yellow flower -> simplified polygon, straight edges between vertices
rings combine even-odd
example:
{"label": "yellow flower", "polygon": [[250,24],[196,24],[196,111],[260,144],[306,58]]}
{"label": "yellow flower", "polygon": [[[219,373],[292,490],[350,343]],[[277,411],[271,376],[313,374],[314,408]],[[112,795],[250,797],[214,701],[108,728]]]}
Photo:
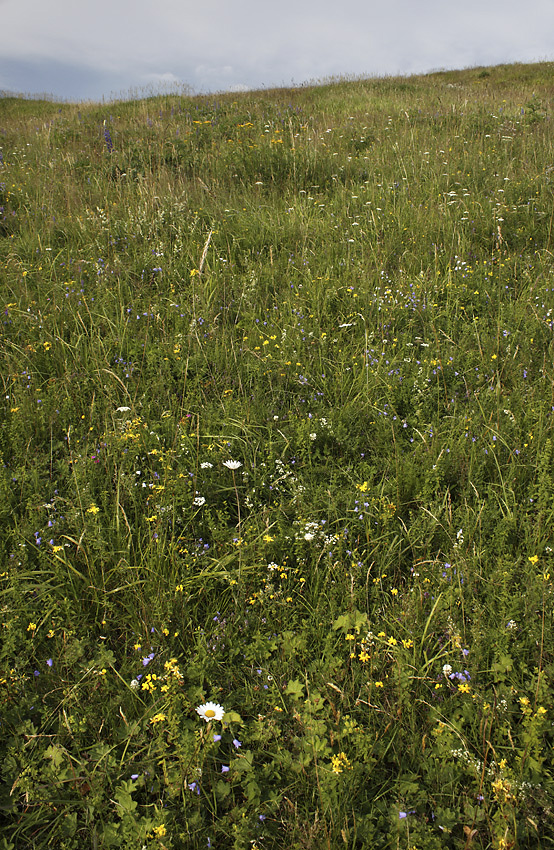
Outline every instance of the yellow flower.
{"label": "yellow flower", "polygon": [[331,757],[331,767],[332,771],[336,774],[340,774],[344,768],[351,769],[351,764],[344,752],[340,752],[340,753]]}
{"label": "yellow flower", "polygon": [[361,651],[359,655],[359,660],[363,663],[367,662],[368,661],[370,657],[368,653],[364,651]]}
{"label": "yellow flower", "polygon": [[165,826],[166,825],[162,824],[158,826],[153,828],[153,833],[156,837],[160,838],[166,835],[167,831]]}
{"label": "yellow flower", "polygon": [[533,565],[537,565],[536,564],[538,561],[538,557],[537,555],[533,555],[528,557],[529,562]]}
{"label": "yellow flower", "polygon": [[166,720],[166,716],[163,712],[159,712],[152,717],[150,721],[151,724],[154,725],[163,721]]}
{"label": "yellow flower", "polygon": [[100,509],[94,504],[93,504],[87,509],[87,513],[92,513],[90,514],[96,515],[99,511]]}
{"label": "yellow flower", "polygon": [[382,681],[376,681],[374,684],[376,688],[383,688],[384,686]]}
{"label": "yellow flower", "polygon": [[459,692],[464,693],[469,693],[470,691],[470,686],[468,683],[464,682],[459,684],[458,687]]}

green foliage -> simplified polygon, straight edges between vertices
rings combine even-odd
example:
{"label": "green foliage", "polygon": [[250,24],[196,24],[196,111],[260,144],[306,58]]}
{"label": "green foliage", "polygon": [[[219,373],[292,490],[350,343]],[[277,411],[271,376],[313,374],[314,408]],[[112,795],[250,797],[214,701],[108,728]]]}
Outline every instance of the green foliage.
{"label": "green foliage", "polygon": [[552,335],[553,329],[551,63],[440,73],[406,79],[339,81],[300,89],[203,97],[165,96],[123,103],[78,106],[1,98],[0,257],[2,284],[0,447],[0,671],[0,848],[330,848],[548,848],[554,840],[552,754],[553,621]]}

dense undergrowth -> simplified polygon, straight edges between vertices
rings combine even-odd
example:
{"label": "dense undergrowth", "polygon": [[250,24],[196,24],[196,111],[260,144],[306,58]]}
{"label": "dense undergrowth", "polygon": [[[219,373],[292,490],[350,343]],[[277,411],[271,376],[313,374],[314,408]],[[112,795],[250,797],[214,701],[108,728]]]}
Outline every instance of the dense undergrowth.
{"label": "dense undergrowth", "polygon": [[[361,80],[289,90],[184,98],[169,95],[100,106],[0,99],[0,233],[2,400],[0,407],[1,848],[369,848],[546,848],[554,845],[553,719],[553,336],[554,321],[552,63],[439,73],[405,79]],[[224,708],[223,719],[207,721],[195,710],[209,700]]]}

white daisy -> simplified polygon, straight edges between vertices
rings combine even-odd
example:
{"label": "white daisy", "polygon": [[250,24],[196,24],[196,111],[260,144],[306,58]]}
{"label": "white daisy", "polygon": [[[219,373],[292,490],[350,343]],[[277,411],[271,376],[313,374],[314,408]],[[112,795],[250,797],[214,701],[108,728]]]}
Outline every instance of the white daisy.
{"label": "white daisy", "polygon": [[223,462],[223,465],[227,467],[228,469],[232,470],[236,470],[242,466],[242,462],[235,460],[228,460]]}
{"label": "white daisy", "polygon": [[197,707],[196,711],[199,715],[202,718],[207,722],[214,720],[221,721],[225,713],[222,706],[213,702],[209,702]]}

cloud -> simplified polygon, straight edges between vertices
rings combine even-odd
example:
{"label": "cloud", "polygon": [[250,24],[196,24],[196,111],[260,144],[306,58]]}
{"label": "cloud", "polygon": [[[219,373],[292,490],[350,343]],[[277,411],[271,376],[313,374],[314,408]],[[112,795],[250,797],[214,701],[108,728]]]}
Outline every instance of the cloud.
{"label": "cloud", "polygon": [[203,0],[202,4],[172,0],[135,0],[67,0],[2,0],[0,40],[0,78],[19,90],[53,89],[67,97],[90,97],[93,90],[99,95],[145,85],[189,84],[196,92],[279,85],[341,75],[416,73],[434,68],[544,59],[554,55],[554,2],[547,0],[489,0],[464,0],[463,4],[445,0],[359,0],[280,0],[278,8],[252,0]]}

